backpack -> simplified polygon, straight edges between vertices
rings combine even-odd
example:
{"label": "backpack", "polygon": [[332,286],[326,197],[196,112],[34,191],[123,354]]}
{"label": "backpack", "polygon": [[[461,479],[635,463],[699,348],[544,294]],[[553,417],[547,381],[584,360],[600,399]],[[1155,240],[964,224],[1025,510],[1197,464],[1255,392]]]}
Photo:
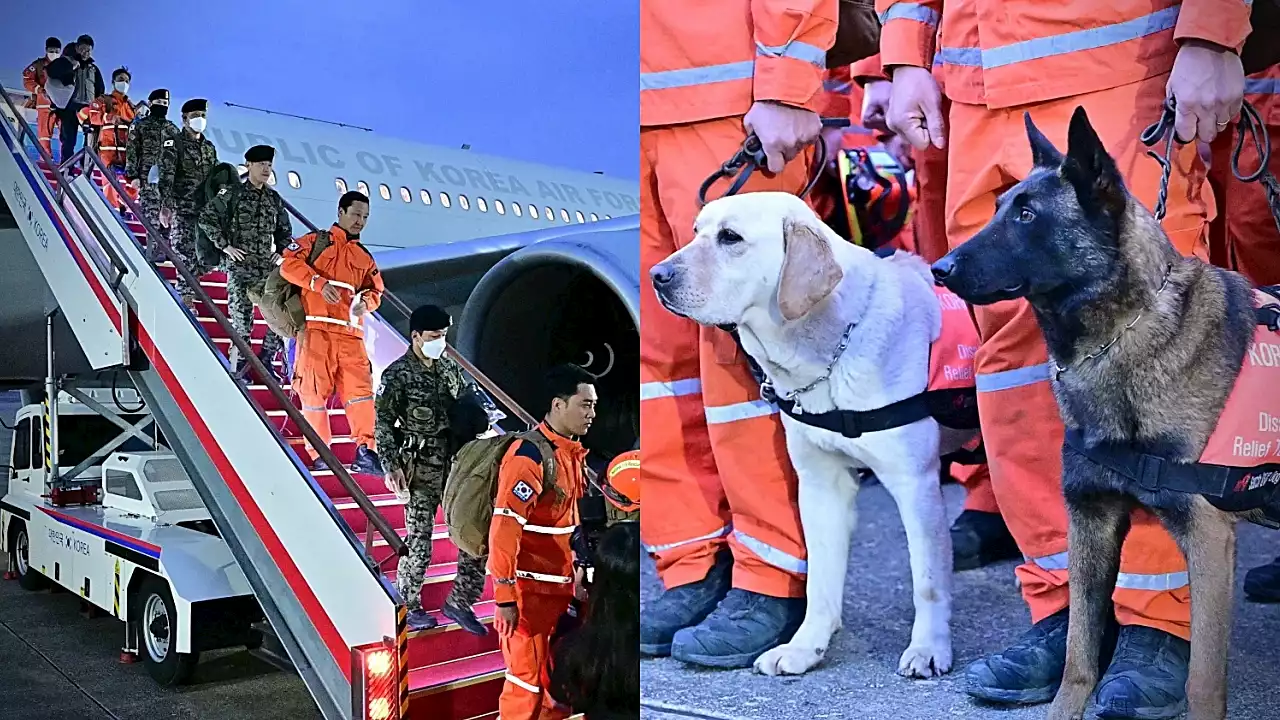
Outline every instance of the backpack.
{"label": "backpack", "polygon": [[[297,338],[305,327],[306,318],[301,299],[301,289],[284,278],[277,266],[267,275],[258,308],[264,320],[272,331],[284,338]],[[307,260],[308,264],[313,266],[321,253],[331,245],[331,237],[328,230],[319,230]]]}
{"label": "backpack", "polygon": [[515,440],[531,441],[539,450],[543,459],[543,495],[553,488],[557,470],[553,446],[536,428],[522,433],[510,433],[471,441],[462,447],[456,455],[444,489],[442,503],[451,541],[463,552],[473,557],[483,557],[488,554],[489,533],[497,493],[500,465],[505,454]]}
{"label": "backpack", "polygon": [[[242,187],[236,167],[228,163],[220,163],[213,168],[198,188],[195,197],[195,212],[198,219],[207,204],[214,201],[224,187],[229,188],[229,196],[225,201],[220,224],[225,236],[231,229],[231,222],[238,197]],[[195,243],[198,263],[205,267],[217,267],[223,263],[225,256],[212,242],[199,226],[197,221]]]}
{"label": "backpack", "polygon": [[837,35],[833,45],[826,55],[826,67],[833,68],[848,65],[878,53],[881,24],[873,0],[839,0],[839,9]]}

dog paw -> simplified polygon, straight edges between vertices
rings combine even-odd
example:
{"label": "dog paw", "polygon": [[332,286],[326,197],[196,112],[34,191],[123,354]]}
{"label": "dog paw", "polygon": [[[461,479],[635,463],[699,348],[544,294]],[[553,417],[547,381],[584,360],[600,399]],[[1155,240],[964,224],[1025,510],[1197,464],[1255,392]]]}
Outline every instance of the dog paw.
{"label": "dog paw", "polygon": [[949,648],[932,648],[928,646],[912,646],[907,649],[900,658],[897,673],[905,677],[928,679],[939,676],[950,671],[952,663],[952,656]]}
{"label": "dog paw", "polygon": [[804,673],[818,664],[825,653],[818,649],[789,644],[771,649],[759,657],[754,663],[754,667],[757,672],[770,676],[783,675],[796,675]]}

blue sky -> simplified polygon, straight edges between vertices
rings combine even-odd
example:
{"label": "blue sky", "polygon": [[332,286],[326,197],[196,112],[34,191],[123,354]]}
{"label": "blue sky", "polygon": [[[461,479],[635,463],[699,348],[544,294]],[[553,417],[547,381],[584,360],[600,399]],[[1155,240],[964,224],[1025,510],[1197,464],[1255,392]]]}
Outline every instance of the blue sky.
{"label": "blue sky", "polygon": [[631,179],[638,178],[638,0],[510,0],[494,3],[454,0],[257,0],[237,3],[134,0],[125,3],[34,0],[9,10],[0,29],[0,81],[19,81],[22,67],[43,53],[43,39],[52,34],[66,42],[86,32],[95,38],[95,56],[105,75],[123,63],[133,72],[133,99],[142,99],[154,87],[167,87],[177,96],[202,96],[370,128],[377,133],[430,144],[456,147],[468,142],[474,151]]}

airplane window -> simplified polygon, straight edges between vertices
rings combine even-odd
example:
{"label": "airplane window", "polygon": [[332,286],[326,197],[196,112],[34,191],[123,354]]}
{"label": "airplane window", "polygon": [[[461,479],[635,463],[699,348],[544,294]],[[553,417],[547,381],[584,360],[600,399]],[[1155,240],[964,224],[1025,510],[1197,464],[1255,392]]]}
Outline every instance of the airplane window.
{"label": "airplane window", "polygon": [[458,199],[459,206],[463,210],[470,210],[470,204],[468,198],[464,195],[459,194]]}
{"label": "airplane window", "polygon": [[605,219],[612,219],[612,216],[607,214],[603,217],[605,217]]}
{"label": "airplane window", "polygon": [[442,191],[439,194],[440,203],[444,208],[449,208],[451,204],[449,195]]}
{"label": "airplane window", "polygon": [[277,182],[277,178],[273,169],[270,173],[268,180],[268,185],[275,186]]}
{"label": "airplane window", "polygon": [[516,217],[522,217],[522,206],[517,202],[512,204],[512,209]]}
{"label": "airplane window", "polygon": [[431,195],[427,190],[420,190],[420,197],[423,204],[428,206],[432,204]]}
{"label": "airplane window", "polygon": [[382,199],[390,201],[391,197],[391,193],[389,187],[385,184],[380,184],[380,194]]}
{"label": "airplane window", "polygon": [[476,199],[477,207],[480,212],[487,212],[488,208],[486,200],[482,197],[477,197]]}
{"label": "airplane window", "polygon": [[562,208],[560,212],[562,220],[566,223],[570,223],[570,215],[566,209]]}
{"label": "airplane window", "polygon": [[341,178],[335,178],[335,185],[337,189],[340,194],[344,194],[348,191],[348,187],[345,180]]}
{"label": "airplane window", "polygon": [[401,187],[400,192],[403,202],[408,203],[412,203],[412,195],[410,190],[406,187]]}
{"label": "airplane window", "polygon": [[494,203],[495,211],[501,215],[505,215],[505,206],[501,200],[495,200]]}
{"label": "airplane window", "polygon": [[295,171],[289,171],[287,175],[289,184],[292,188],[299,189],[301,186],[301,179],[299,174]]}
{"label": "airplane window", "polygon": [[357,190],[363,194],[367,197],[370,196],[369,188],[366,182],[360,180],[357,184]]}
{"label": "airplane window", "polygon": [[579,210],[580,211],[576,211],[575,215],[577,223],[581,224],[586,222],[583,212]]}
{"label": "airplane window", "polygon": [[534,205],[530,204],[528,207],[529,212],[529,216],[533,219],[539,219],[539,213],[538,208]]}
{"label": "airplane window", "polygon": [[550,222],[554,222],[555,218],[555,214],[551,207],[547,206],[544,207],[546,219]]}
{"label": "airplane window", "polygon": [[590,216],[590,221],[595,222],[599,221],[599,216],[595,213],[591,213]]}

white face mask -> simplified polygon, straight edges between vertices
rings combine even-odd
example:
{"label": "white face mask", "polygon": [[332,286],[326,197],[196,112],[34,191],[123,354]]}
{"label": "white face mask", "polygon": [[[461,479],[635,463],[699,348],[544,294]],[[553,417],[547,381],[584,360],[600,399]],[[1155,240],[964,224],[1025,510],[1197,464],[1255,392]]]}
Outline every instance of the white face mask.
{"label": "white face mask", "polygon": [[195,117],[188,122],[188,126],[196,133],[201,133],[205,130],[207,122],[206,118],[202,117]]}
{"label": "white face mask", "polygon": [[57,51],[51,51],[47,53],[47,59],[51,61],[55,60],[59,57],[60,53]]}
{"label": "white face mask", "polygon": [[438,359],[443,355],[446,347],[446,339],[442,337],[434,340],[423,342],[420,347],[423,355],[431,359]]}
{"label": "white face mask", "polygon": [[128,82],[116,82],[114,85],[114,89],[121,94],[127,94],[130,86]]}

